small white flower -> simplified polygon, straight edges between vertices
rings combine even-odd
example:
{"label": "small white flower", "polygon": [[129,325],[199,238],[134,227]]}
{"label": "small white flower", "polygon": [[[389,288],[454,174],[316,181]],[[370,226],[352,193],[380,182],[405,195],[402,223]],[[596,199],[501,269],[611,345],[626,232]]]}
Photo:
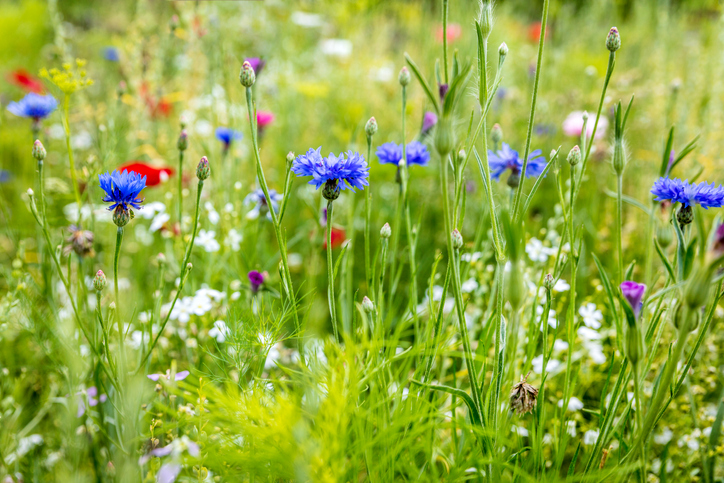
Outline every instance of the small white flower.
{"label": "small white flower", "polygon": [[[584,406],[581,400],[577,398],[573,395],[569,400],[567,407],[568,412],[569,411],[573,411],[573,412],[581,410]],[[559,400],[558,404],[558,408],[563,406],[563,400]]]}
{"label": "small white flower", "polygon": [[527,429],[522,427],[515,426],[511,426],[511,431],[515,433],[520,437],[528,437],[529,433]]}
{"label": "small white flower", "polygon": [[461,256],[461,260],[467,262],[473,263],[479,260],[482,256],[482,252],[475,252],[473,253],[463,253]]}
{"label": "small white flower", "polygon": [[471,278],[462,283],[461,287],[461,291],[464,293],[471,293],[477,289],[479,285],[478,286],[478,282],[473,278]]}
{"label": "small white flower", "polygon": [[584,323],[588,328],[595,329],[599,329],[601,326],[601,322],[603,318],[601,311],[597,309],[596,303],[589,303],[584,305],[579,308],[579,314],[582,318]]}
{"label": "small white flower", "polygon": [[132,332],[131,336],[131,340],[129,343],[133,349],[139,349],[142,345],[150,343],[150,334],[147,332],[142,332],[137,330]]}
{"label": "small white flower", "polygon": [[577,433],[576,430],[576,421],[574,420],[568,420],[566,424],[566,430],[568,434],[572,437],[575,437]]}
{"label": "small white flower", "polygon": [[603,338],[601,334],[594,330],[590,328],[584,326],[578,328],[577,332],[580,338],[585,341],[601,340]]}
{"label": "small white flower", "polygon": [[233,228],[229,230],[229,231],[224,241],[225,245],[231,248],[232,251],[237,252],[240,250],[240,244],[243,240],[243,236],[235,229]]}
{"label": "small white flower", "polygon": [[525,250],[529,257],[531,261],[536,262],[546,262],[549,256],[554,254],[557,252],[555,250],[544,246],[541,241],[536,238],[531,238],[526,245]]}
{"label": "small white flower", "polygon": [[655,443],[661,445],[665,445],[670,442],[673,437],[673,433],[668,427],[664,427],[661,432],[655,435],[653,439]]}
{"label": "small white flower", "polygon": [[205,251],[209,253],[216,252],[220,251],[220,244],[216,241],[215,236],[215,231],[207,231],[203,229],[198,232],[196,239],[196,244],[204,248]]}
{"label": "small white flower", "polygon": [[598,438],[599,434],[599,430],[589,430],[584,433],[583,440],[583,444],[588,446],[593,445],[595,444]]}
{"label": "small white flower", "polygon": [[149,228],[149,232],[155,232],[162,228],[170,219],[170,215],[167,213],[160,213],[154,217]]}
{"label": "small white flower", "polygon": [[19,440],[18,445],[16,452],[16,456],[20,457],[24,456],[34,448],[38,446],[43,444],[44,441],[42,436],[39,434],[33,434]]}
{"label": "small white flower", "polygon": [[566,342],[562,340],[558,339],[557,338],[554,342],[553,350],[556,352],[560,352],[568,350],[569,346],[570,345]]}
{"label": "small white flower", "polygon": [[[532,360],[533,371],[538,374],[542,374],[543,370],[543,355],[539,355]],[[546,372],[554,372],[561,366],[561,362],[555,359],[549,359],[546,369]]]}
{"label": "small white flower", "polygon": [[[547,320],[548,325],[553,329],[557,329],[559,323],[555,316],[555,310],[549,309]],[[536,307],[537,321],[542,332],[544,330],[543,319],[543,313],[544,309],[543,306]]]}
{"label": "small white flower", "polygon": [[299,11],[296,11],[291,14],[291,21],[295,24],[307,28],[314,28],[322,26],[324,23],[323,19],[320,15],[316,14],[303,12]]}
{"label": "small white flower", "polygon": [[349,57],[352,54],[353,46],[352,42],[346,39],[323,39],[320,44],[320,48],[323,54],[336,57],[343,58]]}
{"label": "small white flower", "polygon": [[683,447],[686,446],[691,452],[698,451],[700,447],[699,439],[701,436],[701,432],[697,427],[690,435],[685,435],[679,439],[678,444],[679,447]]}
{"label": "small white flower", "polygon": [[207,212],[207,217],[210,223],[214,225],[218,224],[219,220],[220,220],[220,216],[216,210],[211,202],[207,201],[204,206]]}
{"label": "small white flower", "polygon": [[223,320],[218,320],[214,322],[214,327],[209,330],[209,336],[215,338],[219,343],[223,343],[230,334],[230,330]]}
{"label": "small white flower", "polygon": [[561,279],[559,279],[554,286],[553,289],[554,292],[565,292],[569,290],[570,290],[570,286],[565,280]]}

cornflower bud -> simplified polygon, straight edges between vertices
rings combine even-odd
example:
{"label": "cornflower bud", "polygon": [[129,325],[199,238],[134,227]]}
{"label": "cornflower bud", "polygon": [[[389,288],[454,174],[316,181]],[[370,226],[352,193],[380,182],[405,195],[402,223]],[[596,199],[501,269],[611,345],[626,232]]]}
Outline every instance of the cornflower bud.
{"label": "cornflower bud", "polygon": [[403,66],[399,73],[398,80],[401,86],[405,87],[409,84],[411,79],[409,71],[407,67]]}
{"label": "cornflower bud", "polygon": [[249,88],[253,86],[255,82],[255,73],[253,68],[249,62],[245,61],[242,66],[239,77],[241,85],[247,88]]}
{"label": "cornflower bud", "polygon": [[454,249],[459,249],[463,247],[464,241],[463,243],[463,238],[460,232],[456,229],[455,228],[452,232],[452,245]]}
{"label": "cornflower bud", "polygon": [[164,254],[165,253],[159,253],[156,258],[158,264],[161,266],[165,265],[167,260]]}
{"label": "cornflower bud", "polygon": [[390,238],[391,234],[391,228],[389,224],[390,223],[385,223],[381,229],[380,232],[380,236],[385,239],[386,239]]}
{"label": "cornflower bud", "polygon": [[38,161],[42,161],[46,158],[47,153],[43,145],[40,140],[36,140],[34,143],[33,147],[32,152],[33,157]]}
{"label": "cornflower bud", "polygon": [[578,145],[575,145],[571,150],[567,156],[567,160],[572,167],[577,165],[581,160],[581,153],[580,149]]}
{"label": "cornflower bud", "polygon": [[365,296],[362,301],[362,307],[366,313],[371,314],[374,312],[375,308],[374,303],[366,296]]}
{"label": "cornflower bud", "polygon": [[505,42],[503,42],[499,47],[499,63],[502,63],[505,59],[509,52],[509,48]]}
{"label": "cornflower bud", "polygon": [[615,26],[611,28],[607,37],[606,44],[607,49],[611,52],[615,52],[620,49],[621,45],[621,41],[620,34]]}
{"label": "cornflower bud", "polygon": [[182,130],[177,141],[177,149],[180,151],[185,151],[188,147],[188,137],[187,133],[185,129],[182,129]]}
{"label": "cornflower bud", "polygon": [[365,126],[365,132],[367,136],[368,137],[372,137],[377,132],[378,128],[377,122],[375,118],[371,117],[367,122]]}
{"label": "cornflower bud", "polygon": [[522,270],[518,261],[511,261],[511,269],[506,279],[507,291],[507,296],[512,308],[516,310],[521,307],[524,297],[524,291],[525,293]]}
{"label": "cornflower bud", "polygon": [[494,21],[493,16],[493,8],[492,1],[488,0],[480,0],[480,8],[478,18],[478,20],[483,38],[487,39],[490,35],[493,28]]}
{"label": "cornflower bud", "polygon": [[105,275],[103,271],[99,269],[93,281],[93,285],[96,291],[100,291],[104,290],[107,285],[107,280]]}
{"label": "cornflower bud", "polygon": [[210,169],[208,160],[206,156],[203,156],[199,162],[197,166],[196,175],[198,179],[202,181],[208,179],[210,175]]}
{"label": "cornflower bud", "polygon": [[451,121],[448,116],[443,116],[439,122],[435,134],[435,145],[436,149],[442,158],[444,158],[452,151],[454,143],[453,135],[454,135]]}
{"label": "cornflower bud", "polygon": [[290,151],[287,155],[286,157],[286,161],[288,165],[292,164],[295,158],[295,153]]}
{"label": "cornflower bud", "polygon": [[503,132],[501,126],[497,123],[496,123],[492,126],[490,134],[491,136],[491,140],[497,145],[498,145],[502,142],[503,136]]}
{"label": "cornflower bud", "polygon": [[544,278],[544,280],[543,284],[546,291],[550,293],[552,290],[555,284],[555,280],[552,274],[548,273]]}

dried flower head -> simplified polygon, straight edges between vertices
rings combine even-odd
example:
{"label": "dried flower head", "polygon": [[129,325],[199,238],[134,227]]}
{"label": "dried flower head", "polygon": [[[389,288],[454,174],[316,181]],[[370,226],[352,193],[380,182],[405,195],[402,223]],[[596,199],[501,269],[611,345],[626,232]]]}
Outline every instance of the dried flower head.
{"label": "dried flower head", "polygon": [[76,253],[80,257],[93,257],[95,254],[93,247],[94,241],[94,235],[91,231],[82,229],[80,226],[72,225],[67,228],[70,234],[65,241],[66,244],[63,251],[66,256],[72,251]]}
{"label": "dried flower head", "polygon": [[524,376],[526,377],[521,376],[521,380],[513,386],[510,396],[510,403],[511,409],[515,411],[519,416],[533,410],[537,403],[538,389],[534,387],[526,382],[528,375]]}

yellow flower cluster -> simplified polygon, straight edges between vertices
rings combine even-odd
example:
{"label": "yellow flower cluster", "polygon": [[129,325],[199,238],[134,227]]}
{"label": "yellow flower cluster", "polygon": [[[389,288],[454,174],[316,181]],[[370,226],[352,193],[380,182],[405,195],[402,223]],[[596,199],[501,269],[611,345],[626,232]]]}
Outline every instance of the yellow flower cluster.
{"label": "yellow flower cluster", "polygon": [[82,59],[75,59],[75,69],[71,63],[63,63],[62,70],[55,68],[49,70],[45,68],[41,69],[39,74],[41,78],[47,79],[61,90],[64,94],[69,95],[79,90],[87,87],[93,84],[93,80],[88,78],[85,70],[86,60]]}

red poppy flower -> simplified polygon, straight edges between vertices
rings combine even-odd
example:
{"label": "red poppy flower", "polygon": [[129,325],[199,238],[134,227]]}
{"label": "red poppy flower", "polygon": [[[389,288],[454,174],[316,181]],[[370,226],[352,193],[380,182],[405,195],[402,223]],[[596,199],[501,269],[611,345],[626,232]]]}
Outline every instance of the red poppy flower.
{"label": "red poppy flower", "polygon": [[146,186],[151,187],[156,186],[163,182],[174,174],[174,170],[167,167],[159,168],[137,161],[131,161],[117,168],[118,172],[123,172],[123,170],[133,171],[147,177]]}
{"label": "red poppy flower", "polygon": [[155,99],[151,94],[147,84],[143,83],[140,90],[141,95],[149,108],[152,117],[157,118],[162,116],[167,118],[171,113],[173,105],[162,97]]}
{"label": "red poppy flower", "polygon": [[10,83],[27,91],[39,94],[44,93],[44,88],[42,82],[38,79],[32,76],[30,73],[23,69],[19,69],[8,74],[7,78]]}
{"label": "red poppy flower", "polygon": [[[454,42],[460,38],[462,34],[462,29],[460,25],[455,23],[452,23],[447,25],[447,39],[450,43]],[[436,38],[438,42],[443,43],[443,27],[439,26],[436,31]]]}
{"label": "red poppy flower", "polygon": [[[344,229],[336,228],[332,227],[331,236],[332,248],[339,248],[343,243],[346,239],[346,233]],[[324,240],[322,248],[325,249],[327,248],[326,233],[326,228],[324,231]]]}
{"label": "red poppy flower", "polygon": [[[541,30],[541,22],[535,22],[530,24],[528,28],[528,37],[531,42],[538,42],[540,38]],[[546,30],[546,34],[545,36],[546,40],[549,40],[550,34],[550,26],[547,26]]]}

